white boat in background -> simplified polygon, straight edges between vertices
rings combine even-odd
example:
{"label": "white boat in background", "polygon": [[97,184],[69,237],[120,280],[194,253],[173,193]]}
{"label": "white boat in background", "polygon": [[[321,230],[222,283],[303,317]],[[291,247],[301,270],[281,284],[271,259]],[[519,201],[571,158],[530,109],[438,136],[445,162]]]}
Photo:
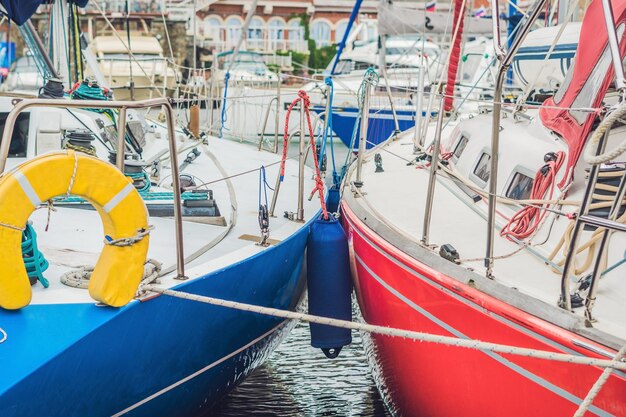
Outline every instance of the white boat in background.
{"label": "white boat in background", "polygon": [[8,92],[32,94],[37,94],[40,88],[43,87],[44,81],[38,69],[35,61],[31,54],[28,53],[23,56],[16,59],[16,60],[11,66],[8,74],[5,80],[0,87],[0,91]]}
{"label": "white boat in background", "polygon": [[[101,35],[94,37],[89,46],[97,61],[98,69],[117,100],[126,100],[132,98],[138,100],[165,96],[170,97],[174,94],[181,80],[181,73],[174,68],[163,54],[163,50],[158,40],[151,34],[137,31],[133,31],[128,42],[115,35]],[[93,70],[87,69],[86,72],[87,77],[95,75]]]}

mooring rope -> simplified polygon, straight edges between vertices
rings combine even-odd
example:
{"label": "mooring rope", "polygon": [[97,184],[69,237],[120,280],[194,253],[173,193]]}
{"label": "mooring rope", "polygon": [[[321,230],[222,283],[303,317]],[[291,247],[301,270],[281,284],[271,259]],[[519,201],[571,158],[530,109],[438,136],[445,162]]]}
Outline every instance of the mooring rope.
{"label": "mooring rope", "polygon": [[[592,405],[593,401],[605,384],[615,368],[612,366],[610,366],[605,368],[603,372],[598,379],[594,384],[587,394],[585,398],[579,405],[574,417],[583,417],[587,410]],[[621,362],[623,357],[626,353],[626,345],[624,345],[616,355],[612,361],[612,363],[617,364]]]}
{"label": "mooring rope", "polygon": [[615,369],[626,371],[626,362],[609,359],[600,359],[519,347],[468,339],[460,339],[448,336],[436,335],[426,333],[342,320],[319,316],[231,301],[162,288],[154,285],[149,284],[140,286],[140,291],[152,292],[187,300],[275,317],[287,319],[296,320],[347,329],[363,331],[370,333],[403,338],[422,342],[435,343],[450,346],[487,351],[546,360]]}

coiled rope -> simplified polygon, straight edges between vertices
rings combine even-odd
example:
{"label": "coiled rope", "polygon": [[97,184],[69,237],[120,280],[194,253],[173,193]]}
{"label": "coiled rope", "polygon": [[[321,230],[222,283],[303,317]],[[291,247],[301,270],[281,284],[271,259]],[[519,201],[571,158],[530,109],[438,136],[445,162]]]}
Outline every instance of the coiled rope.
{"label": "coiled rope", "polygon": [[227,114],[226,110],[227,98],[228,87],[230,78],[230,72],[228,71],[225,75],[224,81],[225,81],[223,96],[221,112],[221,118],[219,132],[219,138],[222,139],[223,137],[223,131],[225,128],[225,124],[227,120]]}
{"label": "coiled rope", "polygon": [[[526,206],[516,213],[502,229],[500,235],[508,238],[513,237],[518,240],[524,240],[535,233],[548,211],[536,206]],[[551,200],[553,196],[556,183],[556,176],[565,160],[565,153],[561,151],[547,154],[545,158],[545,165],[538,170],[534,179],[530,199],[546,199]]]}
{"label": "coiled rope", "polygon": [[[62,284],[70,287],[82,289],[88,289],[90,278],[94,270],[94,266],[86,265],[78,267],[78,269],[67,272],[61,275],[60,280]],[[142,281],[145,284],[157,282],[162,268],[162,264],[154,259],[148,259],[144,266],[144,271]]]}
{"label": "coiled rope", "polygon": [[22,241],[21,245],[22,255],[27,272],[28,278],[35,278],[42,284],[44,288],[49,288],[49,281],[43,276],[43,272],[48,269],[49,264],[39,249],[37,243],[37,235],[34,229],[30,223],[27,223],[22,235]]}
{"label": "coiled rope", "polygon": [[599,155],[594,152],[600,140],[606,132],[610,130],[614,124],[622,118],[626,113],[626,101],[618,108],[605,117],[593,134],[585,148],[583,156],[584,161],[592,165],[597,165],[611,161],[625,152],[626,152],[626,138],[621,143],[621,144],[612,150]]}
{"label": "coiled rope", "polygon": [[601,359],[513,346],[468,339],[460,339],[452,337],[399,329],[364,323],[354,322],[266,307],[237,302],[162,288],[151,284],[140,285],[140,291],[151,292],[182,299],[274,317],[313,323],[395,337],[400,337],[417,341],[440,344],[449,346],[487,351],[559,362],[616,369],[626,371],[626,361],[613,359]]}

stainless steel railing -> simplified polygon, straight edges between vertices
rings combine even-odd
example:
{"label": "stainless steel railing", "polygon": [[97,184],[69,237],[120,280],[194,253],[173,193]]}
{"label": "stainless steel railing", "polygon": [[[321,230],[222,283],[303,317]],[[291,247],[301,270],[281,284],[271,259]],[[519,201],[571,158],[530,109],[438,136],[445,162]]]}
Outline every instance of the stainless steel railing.
{"label": "stainless steel railing", "polygon": [[26,110],[35,107],[57,108],[106,109],[119,109],[116,167],[123,172],[124,168],[124,157],[126,144],[125,140],[126,130],[126,109],[145,109],[158,107],[162,108],[166,116],[168,131],[168,137],[173,183],[174,207],[177,265],[177,279],[186,279],[185,272],[183,242],[182,203],[180,186],[178,157],[176,145],[174,114],[170,100],[165,98],[158,98],[140,101],[128,101],[72,100],[38,99],[14,99],[14,107],[7,117],[0,147],[0,174],[5,172],[12,136],[16,121],[19,115]]}

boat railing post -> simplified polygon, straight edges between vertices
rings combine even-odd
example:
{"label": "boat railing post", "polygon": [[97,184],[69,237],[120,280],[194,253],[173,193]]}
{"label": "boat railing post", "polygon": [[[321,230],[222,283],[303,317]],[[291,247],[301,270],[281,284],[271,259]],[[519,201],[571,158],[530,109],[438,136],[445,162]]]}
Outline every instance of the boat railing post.
{"label": "boat railing post", "polygon": [[265,134],[270,112],[272,107],[272,103],[278,98],[274,97],[272,98],[271,98],[267,106],[267,110],[266,110],[264,119],[261,131],[259,140],[258,149],[259,151],[263,149],[263,145]]}
{"label": "boat railing post", "polygon": [[279,71],[278,75],[277,88],[276,102],[275,113],[275,124],[274,141],[274,145],[273,149],[274,153],[278,153],[278,147],[280,123],[280,119],[281,97],[281,77]]}
{"label": "boat railing post", "polygon": [[299,107],[300,111],[300,132],[299,139],[300,137],[299,150],[299,163],[298,188],[297,221],[302,222],[304,221],[304,186],[305,164],[305,152],[306,148],[305,135],[305,114],[304,99],[300,99],[300,103]]}
{"label": "boat railing post", "polygon": [[618,39],[614,22],[614,16],[610,0],[602,0],[603,12],[608,38],[608,42],[611,54],[613,67],[615,74],[615,84],[617,89],[620,93],[620,100],[624,100],[626,93],[626,83]]}
{"label": "boat railing post", "polygon": [[[500,61],[500,65],[497,76],[494,91],[494,101],[492,119],[491,154],[489,182],[488,215],[486,253],[484,263],[486,270],[486,276],[493,279],[493,261],[495,230],[497,191],[499,148],[500,122],[503,85],[509,68],[514,57],[529,31],[548,0],[537,0],[526,16],[527,21],[522,27],[517,37],[515,37],[508,52],[506,54],[500,45],[500,41],[499,22],[496,13],[496,18],[493,24],[494,34],[494,46],[496,50],[496,55]],[[497,14],[498,6],[498,0],[492,0],[492,8]]]}
{"label": "boat railing post", "polygon": [[[276,181],[269,210],[269,217],[275,217],[274,213],[277,202],[278,195],[280,190],[281,181],[280,170],[279,170]],[[299,130],[290,134],[287,140],[287,148],[291,142],[291,139],[297,134],[299,134]]]}
{"label": "boat railing post", "polygon": [[363,87],[364,91],[363,103],[361,113],[361,121],[359,141],[356,172],[356,179],[354,182],[354,186],[358,188],[363,187],[362,174],[362,168],[364,156],[366,148],[369,118],[369,100],[371,84],[369,82],[365,82]]}
{"label": "boat railing post", "polygon": [[418,85],[416,94],[415,99],[415,110],[416,114],[415,118],[414,139],[414,151],[417,151],[418,146],[421,145],[420,141],[421,135],[423,116],[423,102],[424,92],[425,70],[424,66],[420,65],[418,69]]}
{"label": "boat railing post", "polygon": [[175,223],[176,243],[177,265],[177,274],[176,279],[183,280],[188,278],[185,274],[185,263],[183,241],[182,201],[178,159],[178,153],[176,143],[176,132],[175,127],[174,112],[170,101],[166,100],[162,107],[165,111],[168,129],[169,149],[172,174],[172,184],[174,199],[174,211]]}
{"label": "boat railing post", "polygon": [[436,179],[439,161],[444,109],[444,97],[442,93],[443,90],[439,92],[440,98],[439,108],[437,118],[437,122],[431,158],[431,165],[429,175],[429,179],[427,192],[423,226],[423,232],[421,241],[424,246],[429,246],[429,234],[436,181]]}
{"label": "boat railing post", "polygon": [[119,110],[117,132],[118,138],[117,136],[116,152],[116,166],[123,174],[124,170],[124,165],[126,146],[125,135],[126,137],[126,115],[127,111],[126,107],[121,107]]}
{"label": "boat railing post", "polygon": [[[611,233],[609,229],[605,228],[602,233],[602,237],[598,247],[590,282],[589,289],[585,302],[585,325],[592,328],[592,324],[595,320],[592,315],[592,311],[595,304],[597,288],[599,284],[601,273],[600,269],[603,261],[609,237]],[[608,218],[612,221],[616,221],[620,212],[626,191],[626,171],[621,178],[615,200],[613,201]]]}
{"label": "boat railing post", "polygon": [[[600,165],[591,165],[584,196],[579,209],[579,214],[576,218],[575,223],[570,236],[570,243],[566,255],[563,267],[561,286],[561,293],[559,301],[559,306],[571,312],[570,276],[575,262],[579,236],[584,223],[580,219],[580,215],[586,215],[591,203],[594,189],[594,185],[597,181],[600,169]],[[607,129],[606,133],[602,137],[597,146],[596,150],[596,154],[604,153],[611,129]]]}
{"label": "boat railing post", "polygon": [[[435,93],[433,93],[433,84],[431,84],[429,88],[429,97],[426,112],[426,119],[430,121],[433,108],[434,105]],[[422,126],[421,132],[419,140],[419,146],[423,147],[425,143],[427,134],[428,134],[430,123],[426,123],[426,124]],[[425,95],[425,90],[424,93]]]}

